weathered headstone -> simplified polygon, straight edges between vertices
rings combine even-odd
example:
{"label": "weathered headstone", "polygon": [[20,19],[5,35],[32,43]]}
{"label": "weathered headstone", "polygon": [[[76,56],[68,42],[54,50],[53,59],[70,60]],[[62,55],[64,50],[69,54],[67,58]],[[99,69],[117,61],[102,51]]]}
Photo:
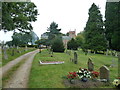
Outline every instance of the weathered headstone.
{"label": "weathered headstone", "polygon": [[110,77],[109,73],[110,73],[109,69],[105,66],[101,66],[103,67],[100,67],[100,79],[104,79],[108,81],[109,83],[110,78],[108,77]]}
{"label": "weathered headstone", "polygon": [[8,59],[8,56],[6,51],[7,49],[4,45],[3,49],[4,57],[5,60]]}
{"label": "weathered headstone", "polygon": [[28,49],[26,44],[25,49],[26,52]]}
{"label": "weathered headstone", "polygon": [[94,71],[94,63],[93,63],[91,58],[89,58],[88,61],[87,65],[88,63],[88,70],[93,71]]}
{"label": "weathered headstone", "polygon": [[78,63],[77,58],[78,60],[77,53],[78,52],[74,52],[74,64],[77,64]]}
{"label": "weathered headstone", "polygon": [[118,77],[120,77],[120,52],[118,55]]}
{"label": "weathered headstone", "polygon": [[107,57],[108,55],[109,50],[107,48],[106,55]]}
{"label": "weathered headstone", "polygon": [[115,67],[115,60],[113,58],[112,63],[110,66],[111,67]]}

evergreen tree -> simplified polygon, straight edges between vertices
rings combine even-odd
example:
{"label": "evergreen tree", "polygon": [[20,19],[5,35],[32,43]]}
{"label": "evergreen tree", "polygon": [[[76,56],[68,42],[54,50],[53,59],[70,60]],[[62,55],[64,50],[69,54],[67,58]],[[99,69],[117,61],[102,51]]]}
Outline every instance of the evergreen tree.
{"label": "evergreen tree", "polygon": [[105,18],[106,18],[105,23],[105,34],[107,39],[109,43],[109,48],[112,49],[119,50],[120,52],[120,13],[119,15],[120,11],[120,2],[107,2],[106,5]]}
{"label": "evergreen tree", "polygon": [[106,42],[104,33],[104,29],[103,28],[104,24],[102,18],[102,16],[100,12],[98,7],[93,3],[90,9],[89,10],[89,16],[85,29],[85,47],[86,49],[90,49],[95,51],[104,50],[106,49]]}
{"label": "evergreen tree", "polygon": [[57,24],[54,22],[53,21],[50,25],[50,26],[47,31],[50,31],[48,33],[48,37],[50,45],[51,45],[53,39],[56,37],[61,35],[60,31],[62,30],[60,29],[58,29],[58,24]]}

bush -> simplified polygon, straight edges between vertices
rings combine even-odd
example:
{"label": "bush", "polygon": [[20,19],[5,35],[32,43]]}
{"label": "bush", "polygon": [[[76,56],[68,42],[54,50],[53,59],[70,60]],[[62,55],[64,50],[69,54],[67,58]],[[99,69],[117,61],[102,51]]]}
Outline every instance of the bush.
{"label": "bush", "polygon": [[71,50],[77,50],[78,49],[78,45],[75,39],[73,37],[67,44],[67,49],[71,49],[69,50],[73,49]]}
{"label": "bush", "polygon": [[65,49],[62,41],[62,38],[58,37],[54,39],[52,43],[52,47],[51,47],[53,50],[53,52],[64,52]]}

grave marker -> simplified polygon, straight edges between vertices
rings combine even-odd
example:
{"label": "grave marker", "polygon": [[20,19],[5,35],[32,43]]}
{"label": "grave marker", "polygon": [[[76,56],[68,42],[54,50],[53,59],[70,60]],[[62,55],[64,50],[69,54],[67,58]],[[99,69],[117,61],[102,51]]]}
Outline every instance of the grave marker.
{"label": "grave marker", "polygon": [[109,79],[110,74],[109,76],[109,70],[106,66],[102,66],[101,68],[100,66],[100,79],[104,79],[108,81],[109,81],[110,77]]}
{"label": "grave marker", "polygon": [[78,60],[77,56],[77,52],[74,52],[74,64],[77,64],[78,63],[77,58]]}
{"label": "grave marker", "polygon": [[5,60],[8,59],[8,56],[6,51],[7,49],[4,45],[3,49],[4,57]]}
{"label": "grave marker", "polygon": [[88,61],[88,70],[93,71],[94,71],[94,63],[93,63],[91,58],[89,58]]}

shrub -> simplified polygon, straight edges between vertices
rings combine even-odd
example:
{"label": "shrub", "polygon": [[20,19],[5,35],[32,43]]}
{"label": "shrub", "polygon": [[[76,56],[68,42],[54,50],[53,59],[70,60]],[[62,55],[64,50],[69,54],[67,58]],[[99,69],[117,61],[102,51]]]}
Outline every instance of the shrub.
{"label": "shrub", "polygon": [[62,38],[58,37],[57,37],[53,40],[52,45],[52,47],[51,47],[53,50],[53,52],[64,52],[65,49],[62,41]]}

